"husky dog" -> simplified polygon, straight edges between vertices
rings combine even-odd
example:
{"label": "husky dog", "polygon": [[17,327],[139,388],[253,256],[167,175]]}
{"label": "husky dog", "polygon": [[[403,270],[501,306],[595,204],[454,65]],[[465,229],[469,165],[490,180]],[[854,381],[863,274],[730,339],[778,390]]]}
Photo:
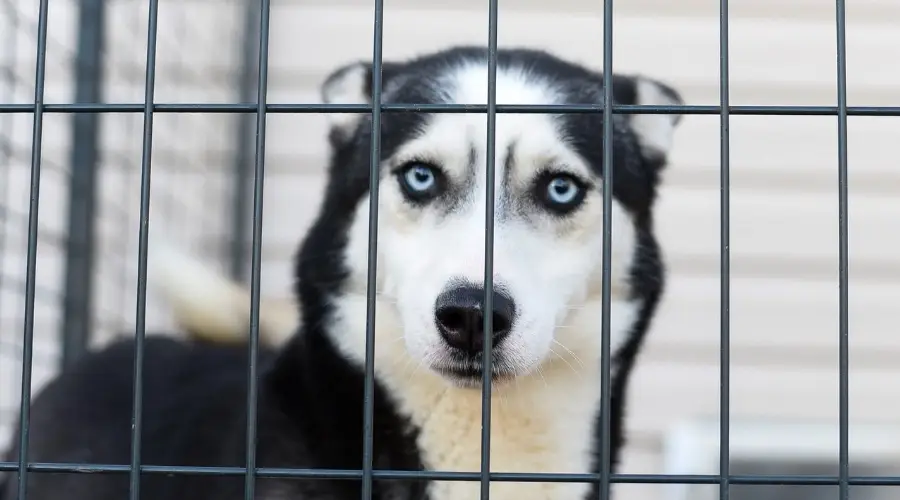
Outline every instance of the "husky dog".
{"label": "husky dog", "polygon": [[[490,469],[497,472],[588,473],[599,471],[601,446],[610,446],[614,464],[623,442],[623,405],[628,377],[663,288],[663,264],[653,230],[653,204],[678,119],[676,115],[616,115],[606,124],[600,114],[499,114],[496,118],[493,310],[483,311],[487,143],[485,114],[385,112],[381,124],[374,367],[373,467],[377,470],[480,471],[483,317],[493,315]],[[363,466],[364,365],[366,342],[371,115],[334,113],[329,136],[331,151],[327,188],[317,216],[296,257],[297,333],[284,341],[265,341],[260,353],[256,456],[257,467],[358,470]],[[245,346],[213,340],[242,321],[227,321],[202,341],[186,342],[150,336],[145,342],[141,463],[149,465],[244,466],[246,458],[247,356]],[[125,340],[90,355],[55,380],[33,401],[29,461],[127,464],[130,460],[133,342]],[[488,54],[484,48],[458,47],[382,66],[384,103],[485,104],[488,96]],[[535,49],[505,49],[498,52],[496,90],[499,104],[600,104],[603,98],[602,75]],[[28,474],[29,500],[119,500],[129,493],[127,474]],[[145,474],[140,482],[143,500],[219,500],[244,498],[244,476]],[[604,127],[613,127],[613,170],[610,367],[601,365],[602,141]],[[359,499],[360,479],[259,477],[255,486],[255,499]],[[478,482],[375,477],[373,498],[451,500],[478,498]],[[596,498],[597,484],[491,482],[491,499],[563,500]],[[326,103],[371,103],[372,65],[361,61],[337,69],[321,86]],[[643,76],[614,76],[615,103],[665,105],[681,103],[679,95],[667,85]],[[601,369],[612,372],[611,443],[600,442]],[[227,307],[210,306],[205,314],[233,314]],[[10,481],[4,500],[13,499],[15,481]]]}

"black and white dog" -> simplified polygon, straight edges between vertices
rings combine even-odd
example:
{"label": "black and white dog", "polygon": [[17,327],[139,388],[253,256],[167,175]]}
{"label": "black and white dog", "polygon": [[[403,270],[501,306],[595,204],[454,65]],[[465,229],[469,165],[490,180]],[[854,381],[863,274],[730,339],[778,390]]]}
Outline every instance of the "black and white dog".
{"label": "black and white dog", "polygon": [[[653,203],[678,119],[675,115],[616,115],[604,125],[601,113],[557,115],[500,113],[496,118],[496,168],[493,330],[492,472],[588,473],[599,469],[600,370],[613,370],[611,454],[615,463],[623,441],[623,410],[627,380],[663,288],[663,266],[653,231]],[[382,124],[375,342],[374,467],[380,470],[480,471],[482,318],[487,125],[484,113],[383,113]],[[301,313],[299,332],[277,349],[263,349],[259,389],[257,466],[358,470],[363,464],[363,412],[371,123],[369,115],[334,114],[330,137],[332,153],[324,202],[296,258],[296,293]],[[150,336],[145,346],[142,463],[151,465],[240,466],[245,465],[246,348],[222,343],[184,342]],[[130,455],[133,343],[127,340],[90,355],[54,380],[33,402],[29,461],[129,464]],[[487,52],[484,48],[461,47],[383,66],[384,102],[485,104],[488,96]],[[602,75],[539,51],[512,48],[498,52],[497,102],[501,104],[601,104]],[[128,475],[30,473],[29,500],[120,500],[128,495]],[[613,127],[613,147],[611,367],[601,366],[602,127]],[[145,500],[243,499],[243,477],[142,475],[141,498]],[[256,499],[359,499],[360,480],[259,478]],[[375,479],[375,499],[477,499],[478,482]],[[497,500],[570,500],[598,494],[591,484],[493,482],[490,497]],[[362,61],[336,70],[322,86],[323,99],[330,103],[370,103],[372,66]],[[667,85],[644,77],[616,75],[613,98],[620,104],[678,104],[681,97]],[[15,498],[15,480],[9,481],[3,500]]]}

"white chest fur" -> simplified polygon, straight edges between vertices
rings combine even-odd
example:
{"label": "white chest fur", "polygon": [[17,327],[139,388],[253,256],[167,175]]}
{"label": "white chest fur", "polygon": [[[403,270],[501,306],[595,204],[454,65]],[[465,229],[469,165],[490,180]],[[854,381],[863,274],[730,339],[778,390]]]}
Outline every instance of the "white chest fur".
{"label": "white chest fur", "polygon": [[[594,424],[600,401],[599,372],[597,368],[579,367],[578,374],[564,364],[494,389],[491,400],[491,432],[490,469],[496,472],[587,473],[591,468]],[[416,389],[402,398],[401,411],[408,412],[420,427],[418,444],[428,469],[458,472],[479,472],[481,467],[482,403],[480,390],[448,388],[442,381],[433,381],[434,387],[429,383],[416,384]],[[541,500],[582,498],[588,488],[587,484],[491,482],[491,498],[497,500]],[[467,481],[444,481],[432,483],[431,497],[436,500],[478,499],[480,483]],[[436,384],[443,384],[443,391]]]}
{"label": "white chest fur", "polygon": [[[491,399],[491,433],[490,468],[492,472],[537,473],[589,473],[593,464],[594,429],[601,402],[600,313],[591,311],[566,324],[581,334],[568,336],[577,347],[577,359],[562,357],[543,365],[539,371],[515,379],[494,388]],[[479,472],[481,468],[482,400],[481,390],[452,387],[446,380],[409,358],[399,338],[389,336],[401,328],[388,308],[376,315],[376,374],[404,416],[419,430],[417,445],[425,466],[428,470],[455,472]],[[583,483],[519,483],[491,482],[491,499],[496,500],[572,500],[583,498],[590,486]],[[637,312],[636,304],[613,300],[612,306],[610,351],[615,352],[625,340]],[[476,481],[441,481],[432,483],[430,495],[433,500],[466,500],[479,498],[480,483]],[[364,330],[363,314],[340,315],[338,325],[344,331]],[[364,345],[351,338],[339,338],[338,346],[348,355],[359,358]],[[343,297],[342,307],[347,311],[363,310],[364,298]]]}

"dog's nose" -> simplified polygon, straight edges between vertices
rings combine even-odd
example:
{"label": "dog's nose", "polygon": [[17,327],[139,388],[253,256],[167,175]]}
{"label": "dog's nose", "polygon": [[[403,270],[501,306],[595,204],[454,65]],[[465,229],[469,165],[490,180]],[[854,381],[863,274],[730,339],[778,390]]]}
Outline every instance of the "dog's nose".
{"label": "dog's nose", "polygon": [[[470,285],[464,285],[449,289],[438,296],[435,305],[435,317],[438,328],[442,336],[449,345],[473,354],[482,351],[484,339],[484,325],[483,302],[485,294],[484,288]],[[515,304],[509,296],[495,289],[492,296],[492,346],[496,347],[510,331],[515,315]]]}

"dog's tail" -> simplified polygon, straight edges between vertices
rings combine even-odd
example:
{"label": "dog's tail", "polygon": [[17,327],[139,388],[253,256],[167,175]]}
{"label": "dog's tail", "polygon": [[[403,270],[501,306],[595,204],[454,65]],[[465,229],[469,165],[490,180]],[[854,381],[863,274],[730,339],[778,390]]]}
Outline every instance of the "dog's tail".
{"label": "dog's tail", "polygon": [[[149,271],[155,286],[169,305],[177,325],[192,339],[217,343],[244,342],[249,334],[250,316],[250,293],[248,289],[228,278],[221,272],[202,262],[197,258],[163,241],[156,240],[149,253],[151,262]],[[292,301],[261,297],[259,320],[260,342],[271,346],[281,345],[299,326],[299,311]]]}

